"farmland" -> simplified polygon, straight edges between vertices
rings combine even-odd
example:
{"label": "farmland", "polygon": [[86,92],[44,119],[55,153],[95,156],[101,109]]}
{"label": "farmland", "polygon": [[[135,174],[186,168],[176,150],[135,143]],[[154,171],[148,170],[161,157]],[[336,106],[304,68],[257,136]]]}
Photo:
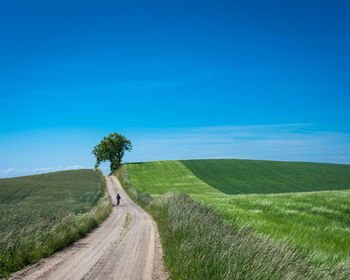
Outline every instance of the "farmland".
{"label": "farmland", "polygon": [[208,204],[216,208],[224,216],[226,220],[233,221],[241,227],[246,226],[252,226],[257,232],[271,236],[276,240],[280,240],[288,242],[308,253],[312,260],[320,264],[326,263],[332,265],[350,260],[350,222],[348,218],[350,211],[350,190],[347,191],[328,191],[304,193],[271,194],[267,195],[229,195],[211,197],[194,195],[195,198]]}
{"label": "farmland", "polygon": [[174,192],[183,192],[193,194],[220,194],[221,192],[205,183],[197,177],[180,161],[159,161],[155,162],[134,164],[128,164],[128,171],[130,175],[131,183],[136,187],[139,192],[145,192],[155,196],[171,191]]}
{"label": "farmland", "polygon": [[[270,237],[274,242],[294,247],[305,256],[305,260],[309,261],[317,267],[326,266],[331,269],[344,265],[349,266],[350,241],[348,237],[350,230],[350,224],[347,218],[350,212],[350,189],[350,175],[350,165],[343,165],[254,161],[247,161],[207,160],[198,161],[172,161],[150,162],[128,165],[128,174],[131,182],[139,192],[148,193],[156,197],[169,191],[186,193],[199,202],[211,207],[221,215],[225,221],[233,224],[242,229],[248,226],[264,238]],[[167,194],[165,198],[159,197],[160,201],[166,200]],[[315,279],[329,279],[321,276]],[[159,215],[160,219],[164,219],[163,215]],[[231,195],[235,193],[240,195]]]}
{"label": "farmland", "polygon": [[272,161],[250,160],[224,159],[212,160],[190,160],[181,162],[200,179],[211,186],[226,194],[238,194],[259,193],[263,194],[274,193],[299,192],[321,191],[326,190],[337,190],[350,189],[350,165],[301,162],[288,162]]}
{"label": "farmland", "polygon": [[0,179],[0,276],[6,276],[11,272],[17,270],[25,265],[35,262],[41,258],[49,255],[73,242],[85,234],[103,220],[111,211],[110,201],[106,192],[102,175],[98,171],[88,170],[76,170],[74,171],[66,171],[6,179]]}

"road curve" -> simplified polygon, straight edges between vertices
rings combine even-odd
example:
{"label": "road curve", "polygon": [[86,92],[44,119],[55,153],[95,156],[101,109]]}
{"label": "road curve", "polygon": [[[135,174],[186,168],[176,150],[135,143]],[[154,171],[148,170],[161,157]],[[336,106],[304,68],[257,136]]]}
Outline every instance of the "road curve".
{"label": "road curve", "polygon": [[[121,279],[125,280],[158,279],[167,279],[162,260],[162,251],[156,224],[148,214],[131,200],[122,188],[118,180],[115,176],[105,176],[108,190],[113,202],[113,210],[109,217],[96,229],[64,250],[60,251],[49,257],[42,260],[36,264],[28,267],[18,272],[14,273],[10,279],[58,279],[62,280],[67,279]],[[116,206],[115,198],[117,191],[121,196],[121,204]]]}

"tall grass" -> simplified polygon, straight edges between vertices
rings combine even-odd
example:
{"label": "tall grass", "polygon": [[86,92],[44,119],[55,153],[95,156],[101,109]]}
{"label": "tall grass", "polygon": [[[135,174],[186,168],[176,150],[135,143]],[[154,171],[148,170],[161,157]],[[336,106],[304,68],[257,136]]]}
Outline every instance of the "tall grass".
{"label": "tall grass", "polygon": [[151,202],[151,212],[157,222],[161,237],[164,251],[164,258],[171,279],[232,279],[247,280],[302,279],[308,280],[323,279],[350,279],[350,270],[339,266],[330,269],[326,267],[315,267],[307,261],[305,255],[290,246],[274,242],[267,238],[262,238],[256,235],[248,228],[244,227],[239,229],[233,224],[224,223],[222,217],[209,207],[194,200],[184,194],[174,194],[168,193]]}
{"label": "tall grass", "polygon": [[111,202],[105,187],[104,177],[101,172],[89,170],[78,170],[53,173],[0,180],[0,191],[1,195],[0,210],[0,277],[8,277],[10,273],[20,269],[26,265],[35,263],[41,258],[46,257],[70,244],[83,236],[96,226],[109,215],[112,209]]}
{"label": "tall grass", "polygon": [[194,195],[195,198],[208,204],[213,206],[224,215],[225,219],[229,221],[235,221],[240,227],[248,225],[252,227],[258,232],[263,233],[272,237],[276,240],[282,240],[286,242],[292,243],[297,247],[307,252],[311,259],[320,264],[327,264],[332,266],[342,262],[346,262],[350,265],[350,190],[346,191],[331,191],[259,195],[232,195],[210,196]]}

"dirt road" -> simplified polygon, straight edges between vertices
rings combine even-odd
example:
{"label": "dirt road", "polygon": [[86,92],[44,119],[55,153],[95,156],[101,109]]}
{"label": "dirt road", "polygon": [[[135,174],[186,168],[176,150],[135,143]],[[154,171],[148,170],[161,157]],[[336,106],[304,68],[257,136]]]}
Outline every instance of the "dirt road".
{"label": "dirt road", "polygon": [[[57,279],[61,280],[66,279],[121,279],[125,280],[138,279],[166,279],[161,256],[162,252],[156,225],[150,216],[130,199],[120,185],[120,184],[115,176],[106,177],[107,187],[110,194],[113,199],[113,210],[111,214],[100,226],[85,237],[64,250],[60,251],[32,266],[26,268],[12,275],[11,279]],[[115,197],[117,191],[122,197],[120,206],[116,206]]]}

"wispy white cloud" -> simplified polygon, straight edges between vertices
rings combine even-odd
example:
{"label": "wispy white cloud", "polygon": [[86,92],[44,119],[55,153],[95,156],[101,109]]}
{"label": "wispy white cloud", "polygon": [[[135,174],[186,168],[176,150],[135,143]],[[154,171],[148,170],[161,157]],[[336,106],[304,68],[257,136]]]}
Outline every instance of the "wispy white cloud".
{"label": "wispy white cloud", "polygon": [[79,165],[70,165],[72,166],[67,166],[62,169],[63,170],[70,170],[81,169],[92,168],[90,167],[86,167]]}
{"label": "wispy white cloud", "polygon": [[200,127],[168,130],[139,135],[133,135],[134,141],[134,151],[127,155],[127,160],[132,161],[171,159],[212,158],[237,158],[300,161],[332,162],[337,163],[350,163],[350,134],[328,131],[318,131],[313,129],[313,125],[308,123],[296,123],[292,124],[259,125],[247,126],[228,126]]}
{"label": "wispy white cloud", "polygon": [[[133,152],[125,154],[125,160],[131,162],[176,159],[215,158],[237,158],[294,161],[308,161],[342,163],[350,163],[350,134],[331,131],[316,131],[311,123],[295,123],[293,124],[258,125],[246,126],[225,126],[203,127],[169,129],[154,131],[141,131],[127,134],[133,143]],[[72,169],[91,168],[94,160],[88,152],[85,159],[83,154],[79,158],[84,165],[62,165],[43,167],[16,168],[11,166],[0,171],[0,177],[10,177]],[[109,166],[107,162],[100,167],[106,174],[109,170]]]}
{"label": "wispy white cloud", "polygon": [[93,167],[89,167],[78,165],[74,165],[66,166],[60,165],[58,166],[50,167],[46,167],[26,168],[8,168],[4,170],[0,170],[0,177],[8,177],[19,176],[37,174],[66,170],[82,169],[91,168]]}

